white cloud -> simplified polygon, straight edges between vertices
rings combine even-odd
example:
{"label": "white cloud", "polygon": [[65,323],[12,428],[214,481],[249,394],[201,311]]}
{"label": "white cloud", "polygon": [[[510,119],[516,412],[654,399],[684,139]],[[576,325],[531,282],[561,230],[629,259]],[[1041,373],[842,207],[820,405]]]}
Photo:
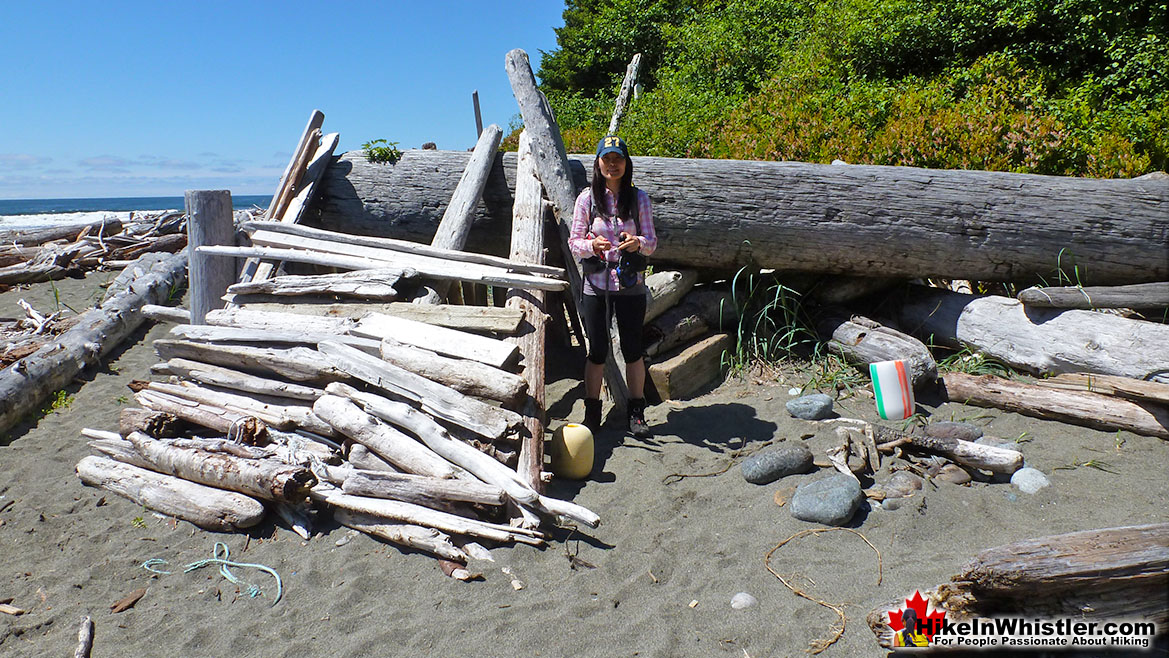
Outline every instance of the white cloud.
{"label": "white cloud", "polygon": [[52,162],[52,158],[44,156],[40,156],[29,154],[18,153],[14,154],[0,154],[0,165],[32,168],[42,166]]}

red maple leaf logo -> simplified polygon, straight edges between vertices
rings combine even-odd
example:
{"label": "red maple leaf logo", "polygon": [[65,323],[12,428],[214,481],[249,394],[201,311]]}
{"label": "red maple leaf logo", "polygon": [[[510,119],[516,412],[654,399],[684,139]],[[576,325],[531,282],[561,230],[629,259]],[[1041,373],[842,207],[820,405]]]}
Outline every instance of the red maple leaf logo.
{"label": "red maple leaf logo", "polygon": [[906,607],[893,612],[888,612],[890,628],[896,633],[901,631],[904,627],[902,616],[906,608],[912,608],[916,614],[917,619],[921,621],[920,628],[922,634],[932,642],[935,632],[939,629],[946,615],[944,610],[940,611],[927,612],[928,601],[922,597],[919,591],[915,591],[913,598],[906,598]]}

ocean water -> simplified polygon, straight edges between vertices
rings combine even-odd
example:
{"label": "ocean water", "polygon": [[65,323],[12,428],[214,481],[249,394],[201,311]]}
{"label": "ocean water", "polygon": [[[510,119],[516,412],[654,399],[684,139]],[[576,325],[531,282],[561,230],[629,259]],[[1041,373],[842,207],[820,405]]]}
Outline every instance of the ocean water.
{"label": "ocean water", "polygon": [[[128,219],[131,211],[149,211],[182,210],[184,206],[184,197],[119,197],[113,198],[33,199],[0,200],[0,230],[40,228],[61,224],[85,223],[113,216],[124,221]],[[232,199],[235,210],[250,210],[253,206],[266,207],[271,200],[271,195],[233,195]]]}

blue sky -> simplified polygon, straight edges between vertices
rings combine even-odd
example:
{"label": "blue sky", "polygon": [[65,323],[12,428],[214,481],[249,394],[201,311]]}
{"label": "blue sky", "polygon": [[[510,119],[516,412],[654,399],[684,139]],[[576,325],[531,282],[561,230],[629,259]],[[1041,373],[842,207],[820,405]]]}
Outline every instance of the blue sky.
{"label": "blue sky", "polygon": [[0,144],[0,199],[141,196],[178,196],[188,189],[228,189],[237,194],[267,194],[273,192],[313,108],[325,113],[324,132],[340,132],[340,151],[359,149],[364,141],[381,138],[399,142],[403,150],[434,140],[440,149],[467,149],[477,141],[471,93],[478,90],[484,125],[518,123],[518,110],[505,72],[504,55],[513,48],[525,49],[537,71],[541,52],[556,48],[554,28],[563,26],[563,1],[519,1],[265,2],[234,1],[75,2],[7,0],[0,7],[0,124],[6,133]]}

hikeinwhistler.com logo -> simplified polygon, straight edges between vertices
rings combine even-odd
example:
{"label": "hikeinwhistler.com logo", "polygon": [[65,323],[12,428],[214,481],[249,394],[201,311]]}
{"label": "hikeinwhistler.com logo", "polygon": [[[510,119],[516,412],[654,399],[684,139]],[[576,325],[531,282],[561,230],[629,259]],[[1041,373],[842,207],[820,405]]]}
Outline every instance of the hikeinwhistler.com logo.
{"label": "hikeinwhistler.com logo", "polygon": [[1088,620],[1071,617],[1040,618],[1017,616],[974,617],[958,621],[948,618],[944,610],[937,609],[916,590],[913,596],[905,600],[905,607],[888,613],[890,627],[894,632],[894,647],[947,647],[969,649],[1033,648],[1037,649],[1082,648],[1150,648],[1157,633],[1156,623],[1147,621],[1111,620]]}

